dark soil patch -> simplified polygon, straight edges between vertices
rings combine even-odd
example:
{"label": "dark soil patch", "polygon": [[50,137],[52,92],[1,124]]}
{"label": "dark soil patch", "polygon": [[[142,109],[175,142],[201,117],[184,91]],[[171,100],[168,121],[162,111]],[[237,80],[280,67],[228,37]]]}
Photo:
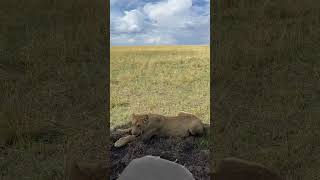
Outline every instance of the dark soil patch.
{"label": "dark soil patch", "polygon": [[209,150],[204,150],[200,149],[198,144],[202,137],[192,137],[192,136],[185,138],[161,138],[155,137],[146,142],[141,142],[139,141],[131,143],[126,146],[119,148],[112,147],[114,142],[122,136],[111,130],[111,145],[111,160],[112,164],[111,171],[111,180],[115,180],[124,169],[133,159],[142,157],[146,155],[160,156],[161,158],[176,162],[180,164],[185,166],[193,175],[196,180],[206,180],[210,179],[209,160]]}

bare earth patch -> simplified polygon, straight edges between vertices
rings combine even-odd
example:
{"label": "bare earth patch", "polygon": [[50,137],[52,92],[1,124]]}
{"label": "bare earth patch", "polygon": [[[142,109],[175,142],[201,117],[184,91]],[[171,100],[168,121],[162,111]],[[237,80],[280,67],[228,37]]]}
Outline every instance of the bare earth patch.
{"label": "bare earth patch", "polygon": [[130,162],[133,159],[142,157],[146,155],[160,156],[161,158],[176,162],[185,166],[193,175],[195,179],[201,179],[206,180],[210,179],[209,160],[209,150],[200,149],[198,145],[202,137],[195,137],[191,136],[186,138],[161,138],[155,137],[145,142],[141,142],[139,141],[131,143],[126,146],[119,148],[115,148],[112,144],[122,136],[111,130],[110,136],[111,141],[111,155],[110,157],[112,165],[111,168],[111,180],[115,180],[118,176]]}

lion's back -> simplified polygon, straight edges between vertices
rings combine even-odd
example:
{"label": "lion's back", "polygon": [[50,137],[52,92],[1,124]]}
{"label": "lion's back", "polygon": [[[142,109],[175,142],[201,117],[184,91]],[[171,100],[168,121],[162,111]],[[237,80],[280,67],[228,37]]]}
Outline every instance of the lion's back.
{"label": "lion's back", "polygon": [[163,118],[160,124],[160,135],[164,136],[183,137],[188,136],[189,134],[189,130],[193,125],[198,123],[201,124],[201,121],[198,119],[194,117],[190,116],[184,116],[164,117],[163,115]]}

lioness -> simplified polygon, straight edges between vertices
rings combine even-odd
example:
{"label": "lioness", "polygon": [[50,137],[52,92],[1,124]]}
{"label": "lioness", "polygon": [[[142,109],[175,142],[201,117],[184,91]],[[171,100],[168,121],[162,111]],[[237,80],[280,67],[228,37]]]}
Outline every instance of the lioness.
{"label": "lioness", "polygon": [[130,133],[132,134],[121,138],[115,142],[114,146],[119,147],[123,146],[135,140],[145,140],[150,138],[155,135],[161,137],[185,137],[190,135],[201,135],[209,128],[209,124],[203,124],[199,118],[194,115],[190,113],[184,112],[179,112],[177,116],[165,116],[157,114],[132,114],[132,118],[131,122],[133,126],[127,129],[118,129],[117,132],[122,133]]}

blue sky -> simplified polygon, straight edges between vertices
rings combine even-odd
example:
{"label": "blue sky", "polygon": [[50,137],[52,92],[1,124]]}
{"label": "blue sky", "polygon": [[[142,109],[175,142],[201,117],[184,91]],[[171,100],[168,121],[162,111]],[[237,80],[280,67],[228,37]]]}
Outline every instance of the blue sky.
{"label": "blue sky", "polygon": [[110,25],[111,23],[110,31],[111,45],[161,45],[176,44],[180,45],[185,44],[209,44],[210,30],[210,21],[209,23],[210,15],[210,0],[110,0],[110,4],[111,8],[110,13]]}

